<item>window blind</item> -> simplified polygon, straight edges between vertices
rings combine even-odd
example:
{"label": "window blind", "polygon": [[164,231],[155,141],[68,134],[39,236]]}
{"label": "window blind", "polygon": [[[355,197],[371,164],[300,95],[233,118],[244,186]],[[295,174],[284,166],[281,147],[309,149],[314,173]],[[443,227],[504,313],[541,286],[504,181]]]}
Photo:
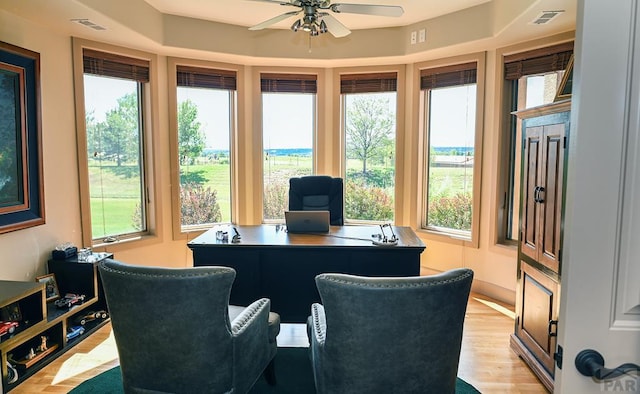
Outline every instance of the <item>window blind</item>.
{"label": "window blind", "polygon": [[476,83],[477,79],[477,63],[473,62],[460,64],[420,70],[420,89],[424,90],[447,87],[471,84]]}
{"label": "window blind", "polygon": [[358,74],[349,74],[341,75],[340,88],[340,94],[359,93],[367,93],[386,92],[397,91],[397,72],[390,72],[388,73]]}
{"label": "window blind", "polygon": [[520,53],[504,56],[504,72],[506,80],[516,80],[524,76],[551,72],[565,70],[573,53],[573,42],[569,42],[561,44]]}
{"label": "window blind", "polygon": [[261,92],[280,93],[317,93],[317,76],[308,74],[280,74],[266,73],[261,75]]}
{"label": "window blind", "polygon": [[97,75],[135,80],[139,82],[149,82],[149,74],[150,64],[148,60],[141,59],[103,52],[85,48],[83,51],[83,67],[84,73]]}
{"label": "window blind", "polygon": [[185,87],[209,88],[231,90],[236,90],[237,83],[236,72],[228,70],[213,69],[196,67],[189,66],[177,65],[177,85]]}

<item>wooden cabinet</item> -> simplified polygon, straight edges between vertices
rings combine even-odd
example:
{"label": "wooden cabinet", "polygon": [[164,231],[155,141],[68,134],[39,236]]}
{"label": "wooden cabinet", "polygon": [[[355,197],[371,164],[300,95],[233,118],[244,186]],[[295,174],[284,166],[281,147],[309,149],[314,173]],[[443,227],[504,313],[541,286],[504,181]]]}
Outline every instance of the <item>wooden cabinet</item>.
{"label": "wooden cabinet", "polygon": [[[563,196],[563,177],[566,140],[565,130],[568,120],[568,112],[554,116],[549,115],[546,119],[533,119],[524,122],[524,138],[522,184],[522,195],[520,247],[521,252],[555,272],[559,272],[559,262],[562,200]],[[544,124],[545,120],[554,123]]]}
{"label": "wooden cabinet", "polygon": [[565,101],[520,111],[515,113],[522,121],[522,158],[520,220],[515,331],[511,338],[511,347],[527,363],[549,391],[553,391],[553,381],[555,370],[556,339],[559,310],[562,234],[566,163],[566,150],[569,133],[570,101]]}
{"label": "wooden cabinet", "polygon": [[[0,321],[17,321],[19,325],[12,330],[0,336],[0,363],[1,369],[0,392],[6,392],[14,388],[37,371],[108,321],[103,313],[97,317],[89,312],[107,311],[96,263],[85,263],[72,259],[63,261],[50,260],[48,264],[49,272],[55,275],[59,292],[63,297],[66,293],[83,294],[85,298],[82,304],[60,309],[52,302],[46,302],[44,284],[36,282],[0,281]],[[71,335],[72,327],[83,334],[77,336]],[[89,315],[94,316],[83,320],[84,325],[80,323],[80,319]]]}

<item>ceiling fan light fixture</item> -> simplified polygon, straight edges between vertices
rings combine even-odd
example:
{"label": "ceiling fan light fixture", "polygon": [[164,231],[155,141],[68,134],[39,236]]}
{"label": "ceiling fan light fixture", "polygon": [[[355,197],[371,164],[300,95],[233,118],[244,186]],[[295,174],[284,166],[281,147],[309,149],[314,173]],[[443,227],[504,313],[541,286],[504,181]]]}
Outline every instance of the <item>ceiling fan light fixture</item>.
{"label": "ceiling fan light fixture", "polygon": [[367,15],[394,17],[399,17],[405,12],[401,6],[366,4],[353,4],[343,3],[331,4],[331,0],[252,0],[256,1],[274,3],[285,6],[294,6],[299,10],[287,12],[250,27],[249,30],[261,30],[280,22],[294,15],[304,14],[302,18],[294,22],[291,26],[291,30],[296,32],[301,29],[313,36],[329,32],[336,38],[340,38],[348,35],[352,32],[331,14],[334,13],[349,13]]}
{"label": "ceiling fan light fixture", "polygon": [[323,19],[320,23],[320,33],[325,33],[329,30],[328,29]]}
{"label": "ceiling fan light fixture", "polygon": [[299,19],[292,24],[291,29],[292,31],[297,32],[299,29],[301,25],[301,20]]}

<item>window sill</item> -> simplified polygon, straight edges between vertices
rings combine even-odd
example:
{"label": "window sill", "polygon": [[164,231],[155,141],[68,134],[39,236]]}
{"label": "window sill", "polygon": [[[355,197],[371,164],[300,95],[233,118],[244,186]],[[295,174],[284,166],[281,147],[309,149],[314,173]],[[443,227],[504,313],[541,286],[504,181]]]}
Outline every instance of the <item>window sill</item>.
{"label": "window sill", "polygon": [[469,237],[458,234],[442,232],[443,231],[437,231],[421,228],[420,228],[415,231],[421,235],[425,235],[427,239],[429,239],[440,242],[444,242],[448,243],[455,244],[462,246],[477,248],[479,247],[478,242],[473,240],[473,237]]}
{"label": "window sill", "polygon": [[102,241],[98,242],[92,244],[92,249],[96,251],[105,251],[114,252],[136,248],[153,244],[160,242],[160,238],[156,235],[149,234],[145,235],[117,240],[113,242],[106,242]]}

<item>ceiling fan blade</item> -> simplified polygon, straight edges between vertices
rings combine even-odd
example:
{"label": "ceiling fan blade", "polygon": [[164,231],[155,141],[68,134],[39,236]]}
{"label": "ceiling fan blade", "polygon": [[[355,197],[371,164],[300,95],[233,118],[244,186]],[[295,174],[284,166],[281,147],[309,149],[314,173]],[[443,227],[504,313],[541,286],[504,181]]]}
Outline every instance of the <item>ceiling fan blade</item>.
{"label": "ceiling fan blade", "polygon": [[291,11],[286,13],[285,13],[265,21],[258,24],[249,28],[249,30],[255,31],[256,30],[261,30],[272,25],[290,17],[296,15],[302,11]]}
{"label": "ceiling fan blade", "polygon": [[351,31],[333,16],[327,13],[321,13],[322,19],[325,23],[327,27],[327,29],[334,37],[339,38],[349,35]]}
{"label": "ceiling fan blade", "polygon": [[334,4],[330,7],[333,12],[340,13],[351,13],[360,14],[381,16],[398,17],[403,15],[404,11],[401,6],[375,5],[359,4],[351,4],[343,3],[341,4]]}
{"label": "ceiling fan blade", "polygon": [[298,1],[294,1],[274,0],[246,0],[249,1],[264,2],[282,5],[298,6]]}

